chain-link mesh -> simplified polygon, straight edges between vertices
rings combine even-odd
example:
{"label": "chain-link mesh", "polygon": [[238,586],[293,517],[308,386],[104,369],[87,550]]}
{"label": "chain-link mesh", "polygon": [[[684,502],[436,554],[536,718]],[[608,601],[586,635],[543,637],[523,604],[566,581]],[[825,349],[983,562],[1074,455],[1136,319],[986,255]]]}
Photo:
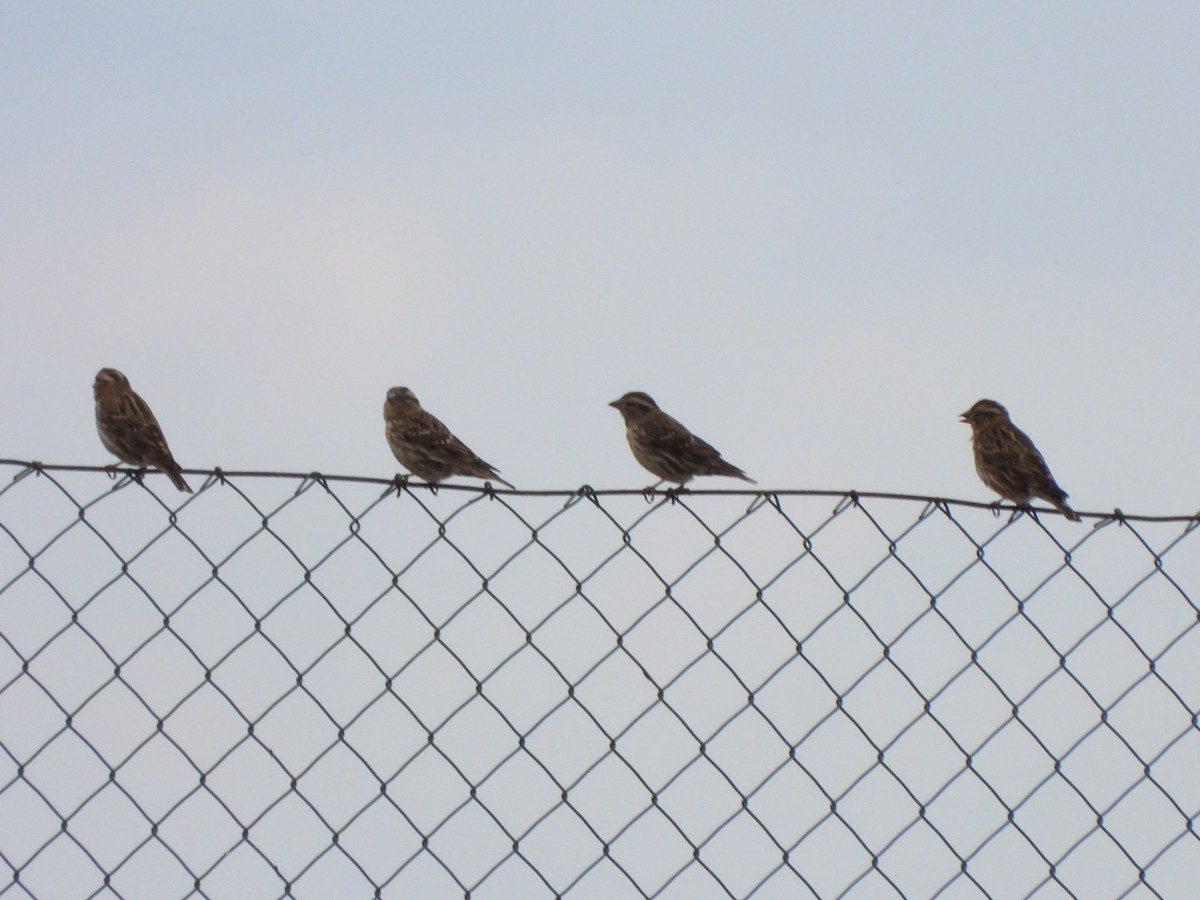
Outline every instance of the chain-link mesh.
{"label": "chain-link mesh", "polygon": [[1074,525],[1053,514],[998,516],[984,505],[892,496],[801,492],[700,492],[644,498],[637,492],[515,492],[351,478],[216,472],[194,496],[178,495],[159,474],[108,479],[102,470],[3,462],[0,514],[0,894],[45,898],[450,897],[1193,897],[1200,882],[1200,628],[1200,543],[1193,520],[1103,516]]}

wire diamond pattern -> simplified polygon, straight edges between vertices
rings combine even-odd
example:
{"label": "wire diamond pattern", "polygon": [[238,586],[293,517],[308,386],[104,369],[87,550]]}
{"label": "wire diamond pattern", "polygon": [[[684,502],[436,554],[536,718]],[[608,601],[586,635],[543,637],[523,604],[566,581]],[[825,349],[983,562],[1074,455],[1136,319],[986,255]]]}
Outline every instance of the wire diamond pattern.
{"label": "wire diamond pattern", "polygon": [[160,477],[2,460],[12,476],[0,489],[0,817],[0,893],[32,897],[409,897],[1186,896],[1200,863],[1195,817],[1200,809],[1200,561],[1193,517],[1092,516],[1083,528],[1051,515],[994,516],[983,504],[889,495],[701,491],[644,498],[636,491],[515,492],[356,478],[216,471],[182,503]]}

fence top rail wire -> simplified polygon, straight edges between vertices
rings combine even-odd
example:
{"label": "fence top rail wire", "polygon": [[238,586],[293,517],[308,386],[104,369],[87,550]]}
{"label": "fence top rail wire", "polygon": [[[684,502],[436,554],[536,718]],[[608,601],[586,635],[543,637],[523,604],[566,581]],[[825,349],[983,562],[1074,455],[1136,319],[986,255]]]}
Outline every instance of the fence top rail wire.
{"label": "fence top rail wire", "polygon": [[[1009,503],[977,501],[930,495],[844,489],[723,489],[659,488],[648,490],[633,488],[598,489],[586,484],[574,489],[511,489],[490,485],[443,483],[433,485],[401,475],[387,477],[329,474],[316,471],[296,472],[214,469],[183,469],[184,474],[202,476],[208,483],[222,481],[227,478],[258,478],[339,483],[373,484],[429,491],[454,491],[484,495],[541,497],[612,496],[641,496],[672,499],[679,496],[701,496],[796,497],[800,496],[841,498],[854,502],[864,499],[912,501],[941,506],[996,510],[1011,513],[1023,508]],[[138,478],[144,471],[127,467],[59,464],[0,458],[0,465],[21,468],[12,481],[43,472],[95,472]],[[1129,514],[1118,508],[1111,511],[1079,511],[1080,517],[1096,519],[1098,524],[1109,521],[1167,522],[1190,522],[1200,524],[1200,513],[1159,515]],[[1035,512],[1058,515],[1056,510],[1035,506]]]}

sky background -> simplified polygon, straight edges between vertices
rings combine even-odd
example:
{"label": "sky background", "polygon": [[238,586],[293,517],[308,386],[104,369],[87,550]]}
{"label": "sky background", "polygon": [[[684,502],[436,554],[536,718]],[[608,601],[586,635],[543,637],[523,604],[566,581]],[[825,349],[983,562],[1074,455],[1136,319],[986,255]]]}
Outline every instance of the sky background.
{"label": "sky background", "polygon": [[1037,443],[1078,509],[1164,514],[1197,510],[1200,233],[1200,13],[1193,3],[983,4],[567,3],[509,4],[6,4],[0,7],[0,288],[5,457],[80,464],[110,463],[94,432],[90,384],[100,366],[120,367],[152,406],[184,467],[287,470],[389,476],[398,470],[384,442],[381,407],[388,386],[404,385],[519,488],[641,487],[649,477],[631,460],[612,398],[639,388],[769,488],[856,488],[992,500],[974,474],[961,412],[982,395],[1002,401]]}
{"label": "sky background", "polygon": [[[101,366],[121,368],[152,406],[183,466],[391,477],[399,468],[385,443],[381,407],[388,387],[403,385],[521,489],[640,488],[651,479],[630,456],[612,399],[641,389],[769,489],[893,491],[986,501],[958,415],[984,395],[1007,404],[1080,509],[1191,515],[1200,505],[1195,387],[1200,370],[1200,8],[1196,4],[364,3],[0,4],[0,246],[2,457],[94,466],[113,462],[95,435],[91,382]],[[40,817],[11,842],[54,841],[66,815],[75,834],[144,839],[147,825],[119,797],[55,814],[24,786],[43,782],[63,793],[104,783],[108,771],[72,735],[86,734],[117,758],[157,728],[150,713],[118,707],[122,685],[152,696],[174,739],[222,753],[244,737],[244,720],[222,730],[212,709],[169,711],[182,690],[213,699],[199,653],[250,718],[294,686],[293,668],[332,648],[328,672],[313,664],[308,687],[350,717],[387,678],[407,672],[396,702],[453,704],[478,692],[442,651],[460,649],[504,709],[547,708],[569,682],[493,658],[531,643],[571,671],[605,653],[617,661],[578,687],[593,711],[628,712],[646,686],[635,665],[685,681],[686,721],[709,722],[736,670],[789,739],[725,728],[734,762],[782,761],[791,740],[821,768],[856,761],[854,736],[803,737],[809,712],[845,726],[846,709],[891,736],[902,713],[933,729],[912,683],[945,699],[946,735],[963,733],[992,783],[1015,789],[1052,766],[1020,732],[1048,736],[1087,795],[1115,804],[1107,823],[1161,885],[1187,882],[1197,851],[1183,829],[1195,803],[1196,571],[1179,524],[1097,528],[954,508],[954,523],[918,503],[875,501],[832,517],[833,498],[695,498],[694,507],[606,497],[604,508],[530,496],[498,504],[455,492],[380,500],[378,484],[296,493],[293,481],[247,478],[191,496],[179,514],[94,472],[14,481],[0,473],[6,541],[1,541],[0,747],[31,764],[0,793],[0,807],[26,799]],[[1050,803],[1051,789],[1018,807],[1047,828],[1047,851],[1098,884],[1135,884],[1115,845],[1067,852],[1062,836],[1095,833],[1096,809]],[[939,787],[965,770],[940,736],[914,727],[905,779],[971,827],[1004,811]],[[261,761],[278,747],[296,770],[336,731],[264,715]],[[301,796],[367,807],[381,792],[336,760],[300,785]],[[433,743],[452,760],[506,748],[454,712]],[[251,853],[231,819],[211,833],[180,815],[185,853]],[[388,788],[398,807],[459,796],[417,776]],[[138,756],[120,766],[124,783],[197,791],[194,769],[169,786]],[[538,750],[607,753],[568,723]],[[370,731],[352,740],[394,770],[402,743]],[[695,745],[648,732],[650,782],[663,781],[653,753]],[[970,858],[1027,877],[996,841]],[[884,795],[856,823],[915,812]],[[616,817],[622,796],[598,780],[597,817]],[[52,879],[81,872],[48,851],[33,861]],[[787,812],[820,810],[786,782],[778,791]],[[621,642],[591,614],[623,603]],[[478,865],[477,842],[447,827],[446,843]],[[290,837],[288,806],[254,840]],[[172,504],[185,500],[158,476],[145,484]],[[627,841],[657,857],[657,838],[629,830]],[[717,551],[709,530],[746,518]],[[533,777],[500,783],[532,798]],[[234,781],[216,792],[251,805]],[[678,781],[683,799],[716,796]],[[727,716],[750,702],[730,688]],[[122,877],[165,883],[129,864]],[[226,778],[258,771],[233,759]],[[811,837],[804,852],[837,856]],[[411,753],[433,746],[417,728]],[[242,640],[259,656],[227,655]]]}

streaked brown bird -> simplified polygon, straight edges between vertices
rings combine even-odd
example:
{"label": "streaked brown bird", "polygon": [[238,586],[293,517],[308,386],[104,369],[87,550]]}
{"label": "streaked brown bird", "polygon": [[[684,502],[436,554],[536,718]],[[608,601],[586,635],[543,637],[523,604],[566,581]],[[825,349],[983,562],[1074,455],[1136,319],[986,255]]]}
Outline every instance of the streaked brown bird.
{"label": "streaked brown bird", "polygon": [[[634,391],[626,394],[609,404],[620,412],[625,422],[627,440],[636,460],[660,480],[674,482],[681,486],[696,476],[710,475],[734,477],[755,484],[742,470],[724,460],[716,449],[693,434],[679,422],[661,410],[652,398],[645,393]],[[652,490],[657,485],[650,485],[645,490]]]}
{"label": "streaked brown bird", "polygon": [[465,476],[483,479],[492,479],[510,488],[515,487],[499,476],[498,471],[474,453],[437,418],[423,408],[411,390],[405,387],[393,387],[388,392],[383,408],[386,436],[390,447],[397,460],[412,473],[432,484],[452,476]]}
{"label": "streaked brown bird", "polygon": [[1052,505],[1071,521],[1080,521],[1080,517],[1067,503],[1068,495],[1056,482],[1041,454],[1027,435],[1013,424],[1005,407],[994,401],[982,398],[961,416],[961,421],[971,425],[975,467],[984,484],[1003,498],[1019,506],[1027,506],[1032,499],[1041,499]]}
{"label": "streaked brown bird", "polygon": [[156,418],[142,397],[134,391],[125,375],[113,368],[103,368],[98,372],[93,385],[95,404],[96,426],[102,443],[106,449],[124,463],[141,469],[153,467],[163,472],[180,491],[192,492],[170,450]]}

